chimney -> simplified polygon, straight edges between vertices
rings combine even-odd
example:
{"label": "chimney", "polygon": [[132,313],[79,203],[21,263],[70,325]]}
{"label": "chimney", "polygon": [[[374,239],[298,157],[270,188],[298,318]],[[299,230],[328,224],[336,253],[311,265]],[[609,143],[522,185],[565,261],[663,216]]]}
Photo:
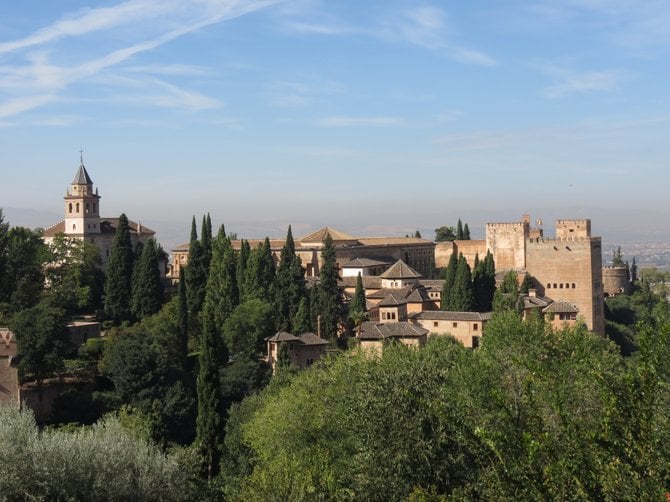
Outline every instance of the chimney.
{"label": "chimney", "polygon": [[533,297],[533,298],[537,297],[537,290],[534,288],[530,288],[528,294],[529,297]]}

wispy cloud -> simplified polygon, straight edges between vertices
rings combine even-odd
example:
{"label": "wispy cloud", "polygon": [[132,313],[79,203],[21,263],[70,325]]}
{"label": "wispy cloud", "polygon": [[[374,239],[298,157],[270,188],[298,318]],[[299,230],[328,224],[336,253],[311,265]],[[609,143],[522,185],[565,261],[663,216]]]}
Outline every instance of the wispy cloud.
{"label": "wispy cloud", "polygon": [[574,94],[611,91],[617,89],[624,80],[629,77],[627,73],[620,70],[600,70],[578,71],[558,66],[548,65],[540,65],[539,70],[553,78],[557,81],[544,89],[543,93],[546,97],[553,98],[559,98]]}
{"label": "wispy cloud", "polygon": [[[39,48],[25,54],[25,64],[0,66],[0,91],[5,90],[7,94],[4,101],[0,101],[0,117],[16,115],[45,105],[74,84],[90,79],[103,71],[114,68],[121,69],[123,64],[142,53],[153,50],[173,40],[211,25],[226,21],[275,4],[281,0],[258,0],[252,1],[228,0],[130,0],[110,7],[88,9],[74,13],[21,39],[0,43],[0,54],[11,54]],[[136,31],[138,36],[148,31],[150,35],[126,46],[100,54],[95,54],[96,45],[86,45],[88,56],[75,63],[71,61],[73,55],[68,52],[67,64],[55,64],[57,56],[62,56],[58,41],[69,38],[79,38],[86,35],[115,28],[123,25],[130,30],[136,26],[141,28]],[[210,108],[218,105],[214,100],[196,92],[179,89],[169,85],[161,85],[173,97],[173,103],[181,103],[190,110]],[[146,69],[149,74],[178,75],[194,74],[194,68],[177,64],[169,64],[160,68]],[[140,71],[141,64],[127,70],[136,73]],[[159,106],[165,105],[161,99],[154,99],[154,104]],[[146,23],[149,18],[152,22],[147,30]]]}
{"label": "wispy cloud", "polygon": [[272,105],[281,107],[292,108],[304,107],[313,104],[321,99],[325,96],[330,96],[344,92],[344,86],[340,83],[332,80],[324,79],[311,75],[296,75],[294,79],[288,80],[281,80],[269,82],[265,87],[264,94]]}
{"label": "wispy cloud", "polygon": [[366,117],[344,116],[330,116],[318,119],[315,123],[317,126],[326,127],[390,127],[402,125],[403,121],[399,117],[378,116]]}

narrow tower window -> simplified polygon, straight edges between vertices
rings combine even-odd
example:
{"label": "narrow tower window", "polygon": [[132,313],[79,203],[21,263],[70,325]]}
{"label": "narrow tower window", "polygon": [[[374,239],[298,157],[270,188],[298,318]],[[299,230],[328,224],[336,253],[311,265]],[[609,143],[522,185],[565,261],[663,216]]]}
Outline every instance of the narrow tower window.
{"label": "narrow tower window", "polygon": [[73,208],[72,203],[69,203],[69,213],[72,213]]}
{"label": "narrow tower window", "polygon": [[80,205],[77,201],[76,206],[76,212],[79,213],[80,211]]}
{"label": "narrow tower window", "polygon": [[90,206],[88,202],[86,204],[86,213],[88,214],[90,210]]}

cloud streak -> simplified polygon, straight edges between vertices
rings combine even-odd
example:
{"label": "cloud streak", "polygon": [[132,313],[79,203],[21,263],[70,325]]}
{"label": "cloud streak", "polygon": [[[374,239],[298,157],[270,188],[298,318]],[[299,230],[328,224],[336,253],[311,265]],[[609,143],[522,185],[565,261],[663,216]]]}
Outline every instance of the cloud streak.
{"label": "cloud streak", "polygon": [[[32,110],[54,101],[56,95],[74,84],[91,78],[103,71],[119,66],[138,55],[155,49],[178,38],[211,25],[227,21],[276,4],[279,0],[242,1],[238,0],[201,0],[181,1],[131,0],[111,7],[88,9],[58,21],[23,38],[0,44],[0,54],[16,53],[50,44],[49,50],[25,54],[27,64],[0,66],[0,90],[10,91],[8,98],[0,103],[0,118],[12,116]],[[152,19],[151,27],[159,32],[153,36],[126,46],[81,61],[77,64],[58,65],[52,62],[54,53],[60,55],[58,41],[68,38],[75,38],[124,25],[132,26]],[[201,109],[217,106],[214,99],[204,97],[200,94],[167,87],[176,99],[175,104],[181,103],[189,109]],[[177,64],[171,70],[183,71]],[[160,106],[161,100],[153,101]],[[130,70],[137,72],[138,66]]]}
{"label": "cloud streak", "polygon": [[317,126],[324,127],[393,127],[402,125],[403,121],[399,117],[377,116],[358,117],[352,116],[330,116],[318,119],[315,123]]}

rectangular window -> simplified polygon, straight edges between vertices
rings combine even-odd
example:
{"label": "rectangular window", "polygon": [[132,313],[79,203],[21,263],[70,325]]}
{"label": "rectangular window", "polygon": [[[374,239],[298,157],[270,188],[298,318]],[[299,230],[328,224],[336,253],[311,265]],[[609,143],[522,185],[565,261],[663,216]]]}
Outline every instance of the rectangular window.
{"label": "rectangular window", "polygon": [[438,327],[438,321],[434,321],[433,325],[434,327]]}
{"label": "rectangular window", "polygon": [[453,328],[457,328],[458,327],[458,323],[457,322],[453,322],[452,325]]}
{"label": "rectangular window", "polygon": [[473,325],[473,331],[478,331],[478,325],[479,324],[475,323]]}

